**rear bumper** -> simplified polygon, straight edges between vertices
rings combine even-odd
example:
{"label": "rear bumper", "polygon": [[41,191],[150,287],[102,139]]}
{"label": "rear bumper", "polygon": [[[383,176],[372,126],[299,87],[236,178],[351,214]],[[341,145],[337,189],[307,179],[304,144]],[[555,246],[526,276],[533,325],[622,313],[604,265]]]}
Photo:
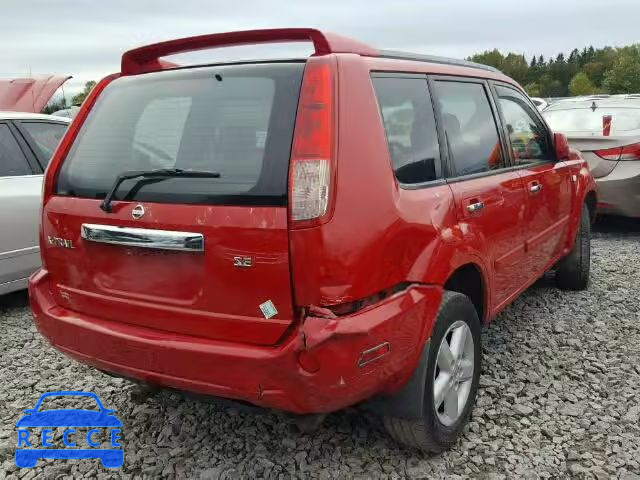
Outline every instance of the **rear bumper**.
{"label": "rear bumper", "polygon": [[[156,330],[125,323],[109,321],[75,312],[56,304],[51,291],[52,286],[47,271],[41,270],[30,278],[29,288],[31,303],[37,327],[53,346],[77,360],[116,374],[167,387],[249,402],[257,405],[299,413],[320,413],[334,411],[362,401],[378,393],[392,393],[407,381],[418,363],[424,342],[429,338],[442,296],[442,288],[434,286],[414,286],[356,314],[335,319],[307,317],[281,346],[265,347],[217,341]],[[388,341],[391,348],[388,354],[364,366],[358,366],[363,352]]]}
{"label": "rear bumper", "polygon": [[596,179],[598,194],[598,203],[597,207],[598,213],[607,214],[620,215],[630,217],[640,217],[640,162],[634,161],[620,161],[609,175]]}

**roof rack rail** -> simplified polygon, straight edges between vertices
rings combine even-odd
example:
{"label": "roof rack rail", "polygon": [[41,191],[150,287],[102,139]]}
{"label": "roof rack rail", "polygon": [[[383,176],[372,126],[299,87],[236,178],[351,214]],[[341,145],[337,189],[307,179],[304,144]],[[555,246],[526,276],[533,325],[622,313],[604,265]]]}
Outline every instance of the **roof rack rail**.
{"label": "roof rack rail", "polygon": [[312,41],[314,48],[314,55],[318,56],[334,53],[352,53],[367,56],[378,56],[377,50],[363,43],[339,35],[310,28],[281,28],[279,29],[270,29],[239,31],[211,34],[177,39],[144,46],[125,52],[122,57],[121,64],[121,74],[126,75],[132,75],[171,68],[177,65],[164,62],[161,57],[200,50],[241,45],[305,41]]}
{"label": "roof rack rail", "polygon": [[479,69],[496,73],[502,73],[501,71],[494,67],[466,60],[430,55],[416,54],[399,51],[389,50],[379,50],[379,57],[384,58],[406,60],[433,63]]}

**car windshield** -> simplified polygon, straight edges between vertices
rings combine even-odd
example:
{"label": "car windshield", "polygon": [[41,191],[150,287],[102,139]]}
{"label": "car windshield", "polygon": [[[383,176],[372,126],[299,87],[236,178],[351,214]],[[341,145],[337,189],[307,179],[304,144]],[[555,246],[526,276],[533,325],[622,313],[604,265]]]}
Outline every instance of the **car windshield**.
{"label": "car windshield", "polygon": [[611,129],[609,134],[613,136],[617,135],[621,136],[628,135],[637,134],[640,129],[640,108],[606,107],[600,107],[596,105],[595,109],[590,106],[573,106],[561,109],[546,110],[542,113],[552,130],[559,132],[568,133],[578,132],[596,135],[602,135],[604,122],[607,117],[611,116]]}
{"label": "car windshield", "polygon": [[89,396],[71,395],[58,395],[56,396],[49,396],[44,399],[38,410],[40,412],[49,410],[70,409],[74,409],[96,411],[101,411],[95,399]]}

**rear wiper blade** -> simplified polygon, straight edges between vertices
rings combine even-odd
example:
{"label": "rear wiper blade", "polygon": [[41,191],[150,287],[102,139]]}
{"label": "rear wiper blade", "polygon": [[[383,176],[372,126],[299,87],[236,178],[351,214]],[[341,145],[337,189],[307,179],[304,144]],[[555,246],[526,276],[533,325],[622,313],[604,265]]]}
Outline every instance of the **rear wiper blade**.
{"label": "rear wiper blade", "polygon": [[112,213],[112,207],[111,203],[115,194],[119,187],[124,181],[137,178],[144,179],[158,179],[183,177],[192,178],[220,178],[221,174],[218,172],[189,170],[173,168],[169,169],[160,169],[144,171],[125,171],[117,176],[112,187],[106,195],[103,201],[100,205],[101,209],[108,213]]}

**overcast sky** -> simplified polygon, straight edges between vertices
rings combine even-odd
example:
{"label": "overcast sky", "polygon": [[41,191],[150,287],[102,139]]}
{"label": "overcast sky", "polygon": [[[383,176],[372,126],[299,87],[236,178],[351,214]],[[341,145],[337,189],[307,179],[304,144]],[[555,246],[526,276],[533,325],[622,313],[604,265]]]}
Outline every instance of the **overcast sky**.
{"label": "overcast sky", "polygon": [[[384,0],[274,0],[106,0],[2,0],[0,23],[0,78],[53,73],[74,75],[74,79],[67,84],[67,89],[74,91],[87,80],[99,78],[118,69],[121,54],[128,49],[162,40],[208,33],[267,27],[310,26],[350,36],[380,48],[401,49],[413,52],[462,57],[491,48],[522,53],[529,57],[534,54],[554,55],[593,44],[597,47],[606,45],[621,46],[639,41],[640,0],[539,0],[535,1],[499,0]],[[234,53],[245,58],[254,52],[243,49]],[[279,57],[290,53],[279,46],[275,50]],[[206,58],[220,58],[221,53],[215,52]]]}

